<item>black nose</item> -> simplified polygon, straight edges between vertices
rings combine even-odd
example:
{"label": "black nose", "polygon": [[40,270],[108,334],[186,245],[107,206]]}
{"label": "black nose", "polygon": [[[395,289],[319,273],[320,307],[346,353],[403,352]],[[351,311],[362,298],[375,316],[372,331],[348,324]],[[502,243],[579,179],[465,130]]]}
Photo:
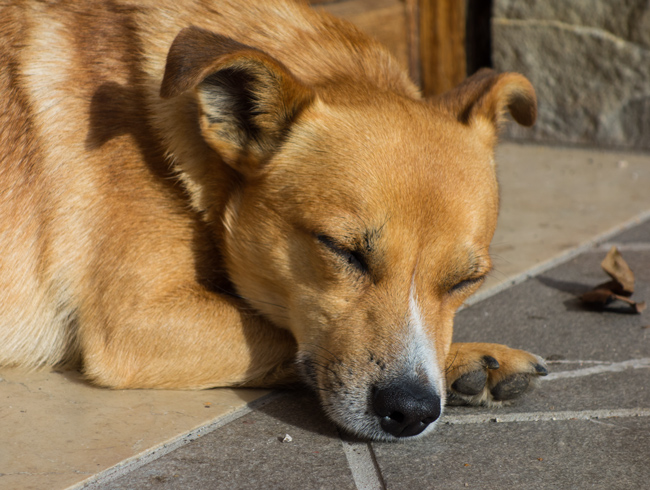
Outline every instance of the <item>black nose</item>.
{"label": "black nose", "polygon": [[396,437],[407,437],[419,434],[430,424],[439,418],[441,413],[441,401],[439,396],[430,388],[413,381],[407,381],[394,383],[386,387],[375,389],[372,401],[375,412],[381,417],[380,424],[385,431]]}

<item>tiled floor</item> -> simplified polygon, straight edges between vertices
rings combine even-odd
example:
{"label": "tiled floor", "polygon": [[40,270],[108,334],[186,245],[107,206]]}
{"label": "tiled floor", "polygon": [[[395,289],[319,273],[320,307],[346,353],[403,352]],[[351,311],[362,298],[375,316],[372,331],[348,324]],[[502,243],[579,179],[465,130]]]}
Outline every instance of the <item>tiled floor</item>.
{"label": "tiled floor", "polygon": [[[29,374],[11,370],[0,371],[0,489],[36,488],[49,489],[65,488],[115,471],[116,466],[137,465],[203,434],[228,420],[228,416],[266,392],[249,390],[215,390],[199,392],[109,391],[88,387],[72,373],[41,372]],[[636,220],[650,215],[650,155],[505,144],[498,151],[499,172],[502,189],[502,210],[493,248],[497,270],[479,297],[520,279],[525,272],[565,257],[596,238],[628,226]],[[314,476],[322,468],[334,465],[341,468],[340,479],[332,488],[343,488],[351,482],[347,464],[342,464],[340,452],[331,450],[330,426],[308,428],[311,419],[304,422],[305,429],[313,434],[325,434],[312,461],[294,459],[297,445],[282,447],[273,455],[286,465],[312,465]],[[236,420],[242,424],[249,422],[252,431],[265,424],[256,420],[267,415],[282,421],[281,406],[277,414],[266,414],[263,407]],[[230,472],[244,471],[251,458],[238,459],[234,457],[221,462]],[[379,446],[375,453],[379,459],[393,450],[388,446]],[[281,472],[287,488],[298,488],[286,473]],[[262,445],[277,441],[274,432],[265,435]],[[353,462],[357,451],[364,451],[355,446],[348,451],[348,460]],[[210,434],[219,445],[217,434],[233,428],[229,425]],[[393,472],[386,471],[381,478],[392,479]],[[282,488],[282,480],[270,487]],[[277,410],[270,403],[267,410]],[[308,397],[303,404],[310,407]],[[538,352],[545,356],[553,352]],[[313,488],[305,481],[305,488]]]}
{"label": "tiled floor", "polygon": [[[584,149],[566,149],[532,145],[526,146],[503,144],[497,154],[501,192],[501,210],[498,227],[491,248],[495,269],[483,290],[491,290],[499,284],[510,284],[510,279],[525,271],[529,272],[536,267],[544,267],[568,253],[577,253],[580,246],[586,246],[597,237],[623,229],[644,216],[650,216],[650,154],[632,154]],[[479,293],[474,299],[484,296]]]}

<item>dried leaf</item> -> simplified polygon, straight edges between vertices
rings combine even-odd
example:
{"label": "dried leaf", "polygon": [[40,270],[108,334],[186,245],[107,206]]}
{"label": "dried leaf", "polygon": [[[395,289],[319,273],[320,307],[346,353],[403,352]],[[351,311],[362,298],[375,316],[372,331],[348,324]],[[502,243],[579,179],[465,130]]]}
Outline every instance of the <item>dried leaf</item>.
{"label": "dried leaf", "polygon": [[646,302],[636,302],[625,296],[615,294],[609,290],[600,288],[589,291],[580,296],[581,300],[593,307],[604,308],[616,301],[624,302],[630,306],[633,312],[640,313],[646,309]]}
{"label": "dried leaf", "polygon": [[612,247],[601,264],[602,268],[613,279],[597,286],[579,297],[583,302],[592,307],[604,309],[612,303],[619,301],[623,302],[630,306],[630,310],[626,310],[619,308],[611,308],[610,311],[633,312],[638,314],[646,309],[646,302],[634,302],[630,297],[634,290],[634,275],[616,247]]}
{"label": "dried leaf", "polygon": [[602,261],[601,266],[608,275],[621,286],[622,294],[631,295],[634,291],[634,274],[616,247],[614,245],[610,250],[604,260]]}
{"label": "dried leaf", "polygon": [[609,290],[603,289],[594,289],[580,296],[580,298],[583,302],[603,307],[611,303],[616,300],[616,295]]}
{"label": "dried leaf", "polygon": [[630,296],[630,294],[625,290],[623,285],[619,282],[615,280],[611,280],[594,287],[593,290],[600,289],[608,290],[617,295]]}
{"label": "dried leaf", "polygon": [[630,305],[631,306],[635,306],[637,303],[634,301],[625,296],[618,295],[614,295],[615,299],[618,300],[622,301]]}
{"label": "dried leaf", "polygon": [[644,302],[636,302],[624,296],[616,295],[614,295],[616,299],[624,302],[630,305],[634,311],[635,312],[639,314],[646,309],[646,303]]}

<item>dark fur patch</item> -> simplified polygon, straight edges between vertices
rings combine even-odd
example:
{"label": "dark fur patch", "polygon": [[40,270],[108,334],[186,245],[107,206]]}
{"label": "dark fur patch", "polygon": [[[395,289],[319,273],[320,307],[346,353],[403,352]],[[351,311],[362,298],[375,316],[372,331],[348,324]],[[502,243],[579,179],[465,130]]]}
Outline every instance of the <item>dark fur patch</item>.
{"label": "dark fur patch", "polygon": [[207,77],[203,82],[207,94],[212,96],[218,105],[213,111],[206,114],[210,122],[214,124],[220,124],[230,121],[235,121],[239,128],[243,130],[248,139],[257,139],[261,129],[255,124],[254,117],[260,114],[256,109],[258,108],[258,100],[252,88],[255,82],[251,80],[251,75],[244,70],[234,67],[220,70]]}

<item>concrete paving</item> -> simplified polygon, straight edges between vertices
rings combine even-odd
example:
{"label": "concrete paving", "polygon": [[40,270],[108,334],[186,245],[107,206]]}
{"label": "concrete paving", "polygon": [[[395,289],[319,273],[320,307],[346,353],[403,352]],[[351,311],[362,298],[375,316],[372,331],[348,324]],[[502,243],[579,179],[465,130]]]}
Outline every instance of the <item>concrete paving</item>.
{"label": "concrete paving", "polygon": [[146,464],[134,463],[86,488],[113,489],[263,488],[294,489],[343,488],[528,489],[650,489],[650,313],[637,315],[620,312],[601,312],[585,309],[575,296],[608,279],[599,265],[612,242],[617,244],[636,275],[637,286],[633,299],[650,300],[650,220],[557,266],[460,311],[456,323],[455,340],[498,342],[536,352],[548,360],[550,373],[533,393],[509,406],[495,409],[460,407],[448,407],[436,432],[424,439],[402,443],[367,443],[342,439],[335,427],[327,421],[313,395],[306,391],[275,393],[252,410],[246,409],[219,428]]}

